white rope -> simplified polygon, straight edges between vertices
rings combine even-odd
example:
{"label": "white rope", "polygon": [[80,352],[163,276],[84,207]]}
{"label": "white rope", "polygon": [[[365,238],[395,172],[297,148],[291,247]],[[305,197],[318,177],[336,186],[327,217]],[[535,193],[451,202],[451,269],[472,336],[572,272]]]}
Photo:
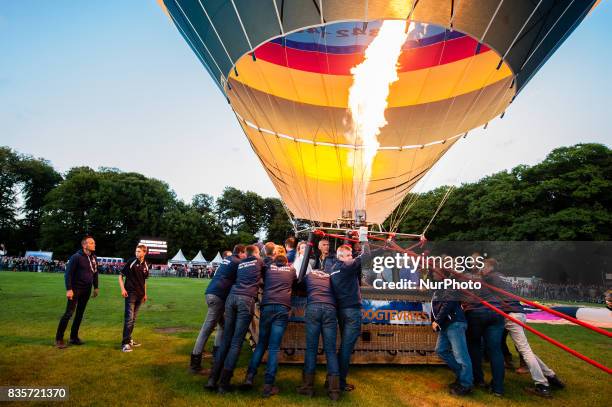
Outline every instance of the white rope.
{"label": "white rope", "polygon": [[248,35],[242,20],[240,16],[236,6],[234,0],[231,0],[232,5],[234,9],[239,22],[246,39],[249,46],[250,50],[253,50],[253,47],[251,43]]}
{"label": "white rope", "polygon": [[284,31],[281,18],[280,19],[280,15],[276,2],[276,0],[271,0],[274,6],[274,7],[279,25],[281,31],[281,35],[284,36]]}
{"label": "white rope", "polygon": [[427,231],[435,218],[436,217],[447,200],[450,194],[454,188],[455,187],[451,185],[444,196],[437,208],[435,212],[429,222],[426,226],[421,235],[424,236]]}
{"label": "white rope", "polygon": [[505,0],[501,0],[498,5],[494,13],[485,30],[482,36],[479,41],[479,43],[482,43],[491,26],[501,7],[504,1]]}
{"label": "white rope", "polygon": [[538,9],[541,4],[543,0],[539,0],[539,1],[536,6],[533,10],[532,12],[526,20],[521,28],[518,33],[513,40],[505,53],[502,57],[502,60],[505,60],[508,54],[529,22]]}
{"label": "white rope", "polygon": [[556,26],[558,23],[563,17],[567,11],[573,4],[575,0],[572,0],[560,15],[553,25],[551,27],[544,36],[521,66],[519,70],[520,71],[522,71],[525,66],[536,52],[547,37],[553,30]]}
{"label": "white rope", "polygon": [[202,0],[198,0],[198,1],[208,20],[220,43],[224,50],[232,66],[234,66],[234,62],[231,57],[217,30],[212,21],[201,1]]}
{"label": "white rope", "polygon": [[[195,28],[178,2],[178,0],[174,0],[175,3],[181,12],[181,13],[188,23],[202,44],[204,48],[211,57],[212,60],[217,68],[220,72],[225,82],[227,79],[223,72],[216,61],[216,60]],[[173,20],[176,25],[176,22],[173,18]]]}

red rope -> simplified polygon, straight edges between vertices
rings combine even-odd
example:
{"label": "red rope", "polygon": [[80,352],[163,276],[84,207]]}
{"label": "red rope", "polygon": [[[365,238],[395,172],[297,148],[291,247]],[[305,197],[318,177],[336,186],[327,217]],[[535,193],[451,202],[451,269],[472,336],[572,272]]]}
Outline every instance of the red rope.
{"label": "red rope", "polygon": [[509,292],[491,285],[483,282],[485,286],[493,290],[501,293],[509,297],[520,301],[557,316],[601,334],[608,337],[612,337],[612,332],[607,331],[603,329],[590,324],[579,320],[575,318],[550,308],[528,300]]}
{"label": "red rope", "polygon": [[589,358],[559,342],[538,331],[519,320],[509,315],[472,293],[464,290],[463,291],[477,299],[481,303],[490,309],[526,329],[550,343],[556,346],[578,358],[600,369],[609,374],[612,374],[612,369],[609,368]]}
{"label": "red rope", "polygon": [[[612,370],[604,365],[572,349],[552,338],[540,332],[519,320],[511,316],[469,291],[461,290],[475,298],[486,307],[501,315],[505,318],[517,324],[550,343],[578,358],[600,369],[609,374],[612,374]],[[505,294],[540,309],[563,318],[587,328],[611,337],[611,333],[602,329],[589,324],[546,307],[524,299],[520,297],[483,282],[484,285],[494,290]],[[318,230],[314,234],[342,239],[349,241],[358,242],[358,240],[345,237],[347,236],[331,234]],[[412,253],[410,250],[425,243],[423,238],[421,241],[407,249],[403,249],[397,245],[387,248],[401,252]],[[468,277],[461,275],[462,279]]]}

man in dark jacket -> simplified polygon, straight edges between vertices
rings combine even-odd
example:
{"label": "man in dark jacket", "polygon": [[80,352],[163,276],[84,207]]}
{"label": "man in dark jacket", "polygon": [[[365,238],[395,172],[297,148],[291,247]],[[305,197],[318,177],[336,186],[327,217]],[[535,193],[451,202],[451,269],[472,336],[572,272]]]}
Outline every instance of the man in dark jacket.
{"label": "man in dark jacket", "polygon": [[279,392],[278,387],[274,386],[278,362],[278,355],[283,336],[287,326],[291,309],[291,296],[294,284],[297,279],[295,269],[288,265],[288,259],[283,255],[278,255],[270,265],[265,268],[263,292],[260,308],[259,336],[256,348],[250,360],[244,384],[248,387],[252,386],[257,370],[266,351],[268,352],[268,359],[266,364],[265,381],[263,393],[263,397],[269,397]]}
{"label": "man in dark jacket", "polygon": [[360,256],[353,258],[351,245],[343,245],[338,247],[336,255],[337,260],[333,266],[330,274],[331,282],[337,305],[338,321],[341,337],[341,343],[338,355],[338,359],[340,371],[340,390],[345,391],[353,391],[355,386],[346,382],[351,357],[356,343],[361,333],[362,316],[361,311],[362,302],[360,285],[363,261],[371,257],[370,249],[366,234],[360,232],[360,238],[363,242],[363,250]]}
{"label": "man in dark jacket", "polygon": [[295,237],[291,236],[285,240],[285,244],[286,256],[290,265],[291,264],[295,261],[296,254],[297,240]]}
{"label": "man in dark jacket", "polygon": [[[461,306],[461,298],[458,291],[444,289],[439,289],[434,291],[432,298],[432,330],[439,332],[436,347],[436,352],[456,375],[456,381],[450,385],[450,393],[461,396],[469,394],[472,390],[473,384],[473,377],[471,361],[467,346],[466,338],[467,322]],[[433,268],[433,276],[435,280],[443,280],[450,277],[443,268]]]}
{"label": "man in dark jacket", "polygon": [[[236,274],[238,265],[246,256],[245,246],[239,244],[234,247],[232,255],[224,258],[214,275],[206,290],[205,294],[207,305],[207,314],[198,336],[191,355],[190,371],[196,375],[202,371],[202,353],[205,347],[206,343],[216,326],[222,326],[224,318],[225,301],[236,278]],[[217,352],[222,340],[222,330],[217,328],[213,350],[213,357]]]}
{"label": "man in dark jacket", "polygon": [[[140,307],[147,299],[147,286],[146,281],[149,275],[149,268],[145,260],[145,256],[148,250],[145,245],[139,244],[136,248],[135,253],[135,257],[128,260],[121,271],[118,279],[121,290],[121,294],[125,299],[124,325],[122,339],[122,352],[131,352],[134,348],[141,345],[132,339],[132,334],[137,316]],[[123,280],[125,277],[125,284]]]}
{"label": "man in dark jacket", "polygon": [[69,260],[65,273],[65,282],[67,302],[66,310],[61,318],[57,329],[55,343],[59,349],[64,349],[66,345],[64,341],[64,334],[69,322],[76,309],[76,314],[71,327],[70,344],[77,345],[85,344],[78,336],[79,329],[85,310],[88,301],[92,293],[92,284],[94,289],[93,296],[95,297],[99,294],[98,283],[97,260],[93,253],[95,250],[95,241],[91,236],[87,236],[82,239],[81,243],[82,249],[75,253]]}
{"label": "man in dark jacket", "polygon": [[225,322],[223,332],[223,340],[214,360],[214,364],[205,389],[216,389],[218,381],[218,392],[224,394],[230,390],[230,382],[247,332],[253,316],[255,301],[262,283],[263,262],[260,258],[258,246],[250,245],[246,247],[247,257],[239,263],[236,275],[236,280],[230,291],[225,304]]}
{"label": "man in dark jacket", "polygon": [[316,258],[313,268],[314,269],[324,270],[325,272],[330,273],[333,266],[336,261],[336,258],[334,254],[330,253],[330,241],[326,238],[322,238],[318,244],[319,254]]}

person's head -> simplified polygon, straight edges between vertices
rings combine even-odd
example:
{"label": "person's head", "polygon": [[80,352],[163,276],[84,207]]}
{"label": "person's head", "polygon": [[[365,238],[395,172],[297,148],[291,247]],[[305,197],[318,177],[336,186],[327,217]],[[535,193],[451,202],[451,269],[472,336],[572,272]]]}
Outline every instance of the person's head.
{"label": "person's head", "polygon": [[285,247],[287,251],[295,250],[297,241],[295,237],[291,236],[285,240]]}
{"label": "person's head", "polygon": [[279,255],[285,255],[286,257],[286,251],[284,247],[280,245],[275,245],[274,251],[273,252],[273,256],[275,257]]}
{"label": "person's head", "polygon": [[260,256],[260,252],[259,248],[255,245],[248,245],[246,248],[246,256],[249,257],[258,257]]}
{"label": "person's head", "polygon": [[329,240],[325,238],[324,238],[320,240],[318,244],[318,248],[321,253],[321,254],[325,256],[329,254],[330,246]]}
{"label": "person's head", "polygon": [[350,262],[353,258],[352,253],[352,249],[350,245],[342,245],[338,247],[336,254],[338,260],[345,262]]}
{"label": "person's head", "polygon": [[354,256],[355,256],[361,253],[362,249],[362,246],[360,242],[354,242],[353,247],[353,252]]}
{"label": "person's head", "polygon": [[233,255],[241,259],[243,259],[247,257],[246,248],[245,246],[241,244],[237,244],[236,246],[235,244],[233,251]]}
{"label": "person's head", "polygon": [[297,252],[299,255],[303,255],[305,251],[307,244],[308,243],[304,241],[300,241],[302,242],[299,242],[297,248]]}
{"label": "person's head", "polygon": [[484,261],[484,265],[481,271],[481,275],[486,275],[496,270],[497,266],[497,261],[493,258],[489,258],[485,260]]}
{"label": "person's head", "polygon": [[271,257],[273,256],[275,247],[276,246],[274,242],[267,242],[264,246],[264,251],[266,256]]}
{"label": "person's head", "polygon": [[87,235],[82,238],[81,242],[81,246],[84,251],[92,252],[95,251],[95,241],[92,236]]}
{"label": "person's head", "polygon": [[286,256],[283,254],[281,254],[274,257],[274,263],[278,265],[286,265],[288,264],[288,260]]}
{"label": "person's head", "polygon": [[148,250],[147,246],[143,244],[138,244],[135,250],[135,256],[140,260],[144,259],[144,258],[148,252]]}
{"label": "person's head", "polygon": [[226,250],[227,251],[223,251],[222,256],[223,260],[224,259],[231,256],[232,255],[232,251]]}

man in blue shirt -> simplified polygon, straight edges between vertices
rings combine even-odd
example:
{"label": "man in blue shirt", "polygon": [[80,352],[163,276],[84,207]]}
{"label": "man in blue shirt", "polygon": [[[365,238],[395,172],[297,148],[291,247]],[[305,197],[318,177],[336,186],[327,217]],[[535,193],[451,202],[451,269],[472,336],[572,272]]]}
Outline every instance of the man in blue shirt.
{"label": "man in blue shirt", "polygon": [[[195,374],[201,373],[202,369],[201,363],[202,359],[202,353],[208,339],[216,326],[222,326],[224,318],[225,301],[236,279],[236,275],[239,263],[246,257],[246,250],[244,245],[235,245],[232,255],[224,258],[221,264],[215,273],[205,293],[208,310],[206,317],[196,341],[191,356],[190,371]],[[222,331],[218,327],[213,350],[213,357],[217,352],[222,340]]]}
{"label": "man in blue shirt", "polygon": [[297,241],[295,237],[291,236],[285,240],[285,249],[287,253],[287,257],[289,264],[291,264],[295,261]]}
{"label": "man in blue shirt", "polygon": [[260,257],[259,247],[250,244],[246,249],[247,257],[238,264],[236,275],[236,280],[230,291],[225,304],[225,323],[223,331],[223,340],[215,358],[212,370],[205,388],[210,389],[216,388],[218,383],[218,393],[223,394],[230,391],[230,382],[247,332],[253,316],[255,301],[262,283],[263,262]]}

